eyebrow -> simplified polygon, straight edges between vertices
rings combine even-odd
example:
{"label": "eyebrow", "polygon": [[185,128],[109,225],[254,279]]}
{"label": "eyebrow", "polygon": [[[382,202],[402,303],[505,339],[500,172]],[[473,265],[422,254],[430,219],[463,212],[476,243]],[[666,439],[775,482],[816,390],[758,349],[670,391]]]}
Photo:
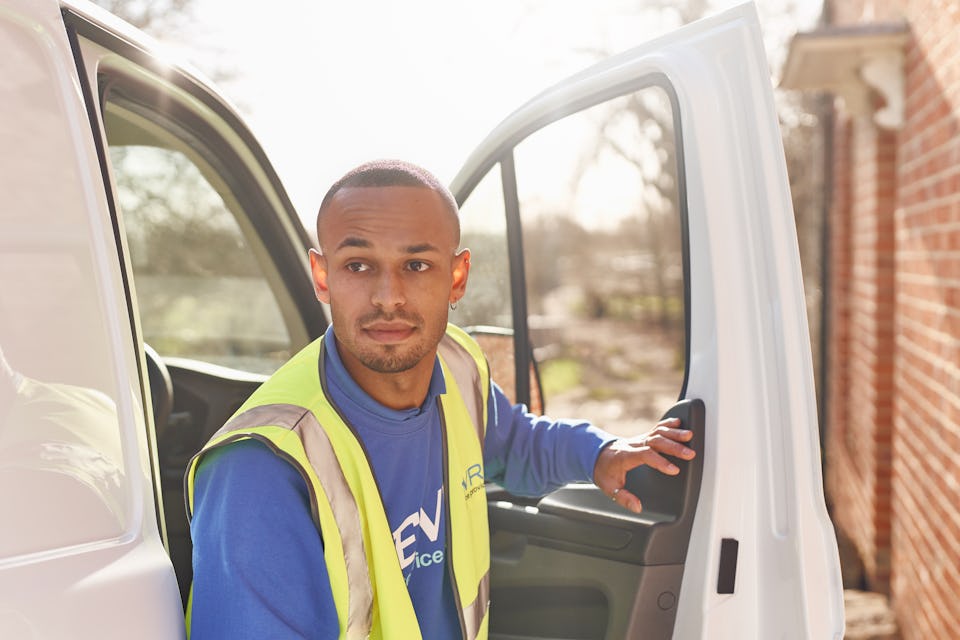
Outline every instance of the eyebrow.
{"label": "eyebrow", "polygon": [[435,246],[429,243],[423,243],[409,246],[404,251],[409,254],[424,253],[432,251],[439,252],[439,249]]}
{"label": "eyebrow", "polygon": [[347,237],[338,244],[335,251],[348,247],[361,248],[367,248],[371,247],[371,243],[363,238],[353,237]]}
{"label": "eyebrow", "polygon": [[[352,236],[348,236],[337,245],[335,251],[345,248],[372,248],[371,242],[363,238]],[[404,248],[404,252],[408,254],[414,254],[430,252],[439,252],[439,248],[430,243],[422,243],[411,245]]]}

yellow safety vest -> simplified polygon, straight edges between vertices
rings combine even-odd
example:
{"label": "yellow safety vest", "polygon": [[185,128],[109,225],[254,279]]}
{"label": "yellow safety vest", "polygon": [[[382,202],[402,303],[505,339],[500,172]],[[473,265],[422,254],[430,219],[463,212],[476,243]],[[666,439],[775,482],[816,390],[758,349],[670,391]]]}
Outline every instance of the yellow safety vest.
{"label": "yellow safety vest", "polygon": [[[297,469],[304,478],[312,500],[312,516],[323,538],[325,562],[328,570],[342,638],[415,639],[423,638],[403,576],[380,493],[362,444],[329,399],[323,367],[322,337],[297,354],[264,383],[188,464],[185,482],[187,514],[193,516],[195,474],[200,458],[211,449],[244,439],[258,439]],[[489,536],[485,490],[475,479],[482,476],[482,453],[489,389],[489,368],[479,346],[463,331],[450,324],[438,350],[447,391],[440,398],[445,455],[443,494],[448,517],[446,544],[464,640],[484,640],[487,636],[489,599]]]}

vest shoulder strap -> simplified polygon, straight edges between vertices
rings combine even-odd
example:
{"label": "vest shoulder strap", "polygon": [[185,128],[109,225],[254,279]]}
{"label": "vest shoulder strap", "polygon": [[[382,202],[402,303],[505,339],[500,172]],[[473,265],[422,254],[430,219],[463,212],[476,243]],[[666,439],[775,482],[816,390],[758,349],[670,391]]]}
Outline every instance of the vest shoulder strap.
{"label": "vest shoulder strap", "polygon": [[484,440],[487,417],[487,407],[490,389],[490,371],[488,363],[480,347],[466,332],[452,324],[448,324],[446,334],[439,344],[438,350],[441,360],[445,363],[453,377],[465,403],[480,442]]}

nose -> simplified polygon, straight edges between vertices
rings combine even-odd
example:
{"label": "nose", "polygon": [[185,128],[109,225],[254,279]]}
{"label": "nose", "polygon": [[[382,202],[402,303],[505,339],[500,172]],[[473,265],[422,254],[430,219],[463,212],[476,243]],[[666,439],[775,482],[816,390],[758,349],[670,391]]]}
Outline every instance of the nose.
{"label": "nose", "polygon": [[372,294],[371,301],[373,305],[382,309],[389,311],[402,307],[405,302],[404,288],[402,278],[400,275],[387,270],[383,270],[379,274]]}

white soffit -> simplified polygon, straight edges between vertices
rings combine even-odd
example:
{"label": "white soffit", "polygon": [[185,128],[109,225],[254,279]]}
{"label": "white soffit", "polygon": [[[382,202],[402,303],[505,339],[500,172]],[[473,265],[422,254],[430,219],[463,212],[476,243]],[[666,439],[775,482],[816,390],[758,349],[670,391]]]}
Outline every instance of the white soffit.
{"label": "white soffit", "polygon": [[[877,23],[847,26],[831,26],[795,35],[791,41],[780,84],[785,89],[829,91],[841,97],[851,115],[872,115],[877,125],[889,129],[898,129],[902,127],[904,116],[904,94],[903,49],[910,35],[906,22],[893,23]],[[875,109],[873,95],[874,91],[881,95],[884,105]]]}

